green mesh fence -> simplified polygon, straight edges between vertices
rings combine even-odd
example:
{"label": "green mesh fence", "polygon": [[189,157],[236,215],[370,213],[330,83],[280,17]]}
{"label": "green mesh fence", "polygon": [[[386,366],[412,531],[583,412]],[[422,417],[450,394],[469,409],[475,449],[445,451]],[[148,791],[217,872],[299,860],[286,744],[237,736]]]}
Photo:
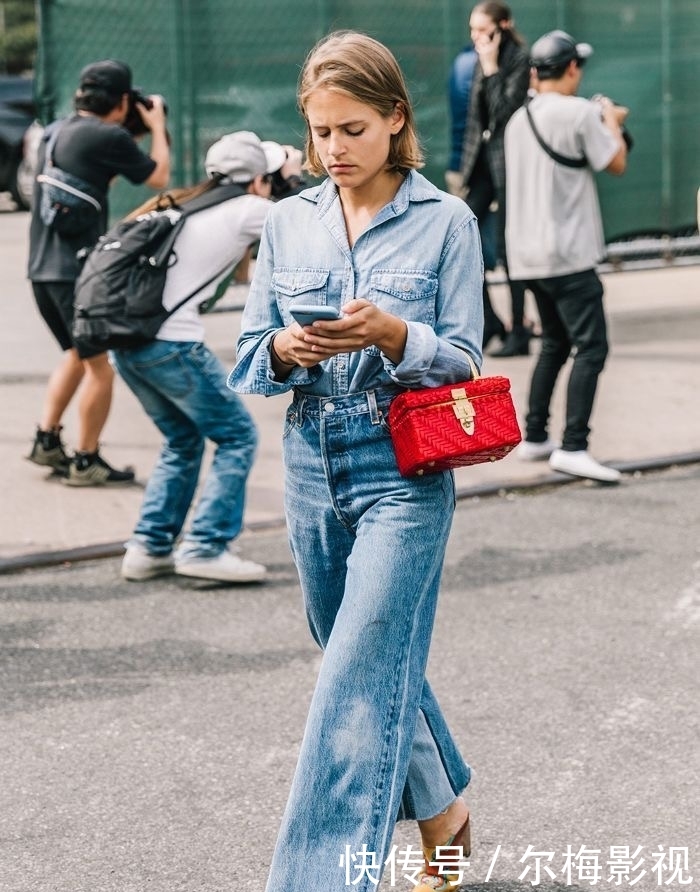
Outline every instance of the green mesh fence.
{"label": "green mesh fence", "polygon": [[[224,132],[251,128],[263,138],[301,145],[303,128],[295,107],[296,81],[304,56],[319,37],[336,28],[357,28],[375,36],[392,48],[405,71],[416,107],[420,134],[428,156],[425,175],[442,187],[449,134],[446,83],[451,60],[467,39],[467,18],[472,5],[446,0],[345,0],[340,4],[327,0],[255,0],[246,4],[228,0],[39,0],[40,40],[36,87],[43,121],[68,113],[81,66],[99,58],[116,57],[131,64],[137,86],[166,96],[173,144],[173,181],[178,185],[202,179],[205,149]],[[607,239],[640,232],[690,231],[694,228],[695,196],[700,180],[700,95],[697,84],[700,38],[700,3],[690,0],[523,0],[521,9],[513,4],[517,27],[530,43],[544,32],[559,27],[594,45],[595,53],[586,68],[581,93],[603,92],[631,108],[628,126],[635,140],[627,174],[620,181],[604,175],[599,181]],[[120,216],[144,198],[148,191],[121,183],[113,190],[112,213]]]}

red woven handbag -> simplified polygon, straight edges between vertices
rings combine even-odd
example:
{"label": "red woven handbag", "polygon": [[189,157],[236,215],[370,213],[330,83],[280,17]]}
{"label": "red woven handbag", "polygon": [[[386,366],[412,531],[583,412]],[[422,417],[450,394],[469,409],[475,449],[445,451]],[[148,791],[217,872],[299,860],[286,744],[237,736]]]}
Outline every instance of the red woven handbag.
{"label": "red woven handbag", "polygon": [[500,375],[482,378],[478,377],[466,382],[403,392],[392,401],[388,415],[388,423],[400,473],[404,476],[421,475],[503,458],[522,440],[511,395],[509,379]]}

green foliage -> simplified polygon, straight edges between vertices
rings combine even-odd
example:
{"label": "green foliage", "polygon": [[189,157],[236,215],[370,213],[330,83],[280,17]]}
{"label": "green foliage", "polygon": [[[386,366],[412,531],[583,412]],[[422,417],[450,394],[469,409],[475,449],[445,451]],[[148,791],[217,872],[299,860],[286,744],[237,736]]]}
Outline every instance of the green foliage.
{"label": "green foliage", "polygon": [[37,45],[36,10],[34,0],[0,0],[0,73],[19,74],[33,69]]}

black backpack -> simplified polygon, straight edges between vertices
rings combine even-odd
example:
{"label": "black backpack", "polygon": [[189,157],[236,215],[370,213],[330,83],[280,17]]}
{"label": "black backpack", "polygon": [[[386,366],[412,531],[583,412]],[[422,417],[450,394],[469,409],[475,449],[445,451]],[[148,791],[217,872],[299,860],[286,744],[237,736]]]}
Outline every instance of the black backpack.
{"label": "black backpack", "polygon": [[75,286],[73,333],[74,342],[79,356],[87,356],[113,349],[141,346],[153,340],[164,321],[204,288],[225,273],[226,269],[220,269],[194,291],[183,298],[170,311],[164,308],[162,298],[168,269],[177,262],[176,241],[187,217],[192,213],[244,194],[246,190],[238,184],[218,185],[180,206],[165,192],[156,209],[129,220],[122,220],[104,234],[88,254]]}

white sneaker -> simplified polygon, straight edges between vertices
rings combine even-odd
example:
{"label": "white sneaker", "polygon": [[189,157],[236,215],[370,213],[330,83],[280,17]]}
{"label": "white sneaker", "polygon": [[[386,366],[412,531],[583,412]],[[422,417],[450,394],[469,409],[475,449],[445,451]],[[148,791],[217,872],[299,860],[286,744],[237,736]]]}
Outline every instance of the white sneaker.
{"label": "white sneaker", "polygon": [[516,447],[513,454],[521,461],[540,461],[548,459],[551,455],[560,445],[557,441],[548,438],[543,442],[535,442],[524,440]]}
{"label": "white sneaker", "polygon": [[127,545],[120,572],[123,578],[132,581],[141,581],[174,573],[174,559],[172,554],[162,555],[151,555],[140,542],[132,542]]}
{"label": "white sneaker", "polygon": [[191,577],[229,582],[257,582],[264,579],[267,572],[266,567],[253,561],[243,559],[227,550],[212,558],[187,557],[175,559],[175,574]]}
{"label": "white sneaker", "polygon": [[561,449],[556,449],[548,460],[552,470],[605,483],[619,483],[622,474],[617,470],[600,464],[586,450],[576,451],[565,451]]}

